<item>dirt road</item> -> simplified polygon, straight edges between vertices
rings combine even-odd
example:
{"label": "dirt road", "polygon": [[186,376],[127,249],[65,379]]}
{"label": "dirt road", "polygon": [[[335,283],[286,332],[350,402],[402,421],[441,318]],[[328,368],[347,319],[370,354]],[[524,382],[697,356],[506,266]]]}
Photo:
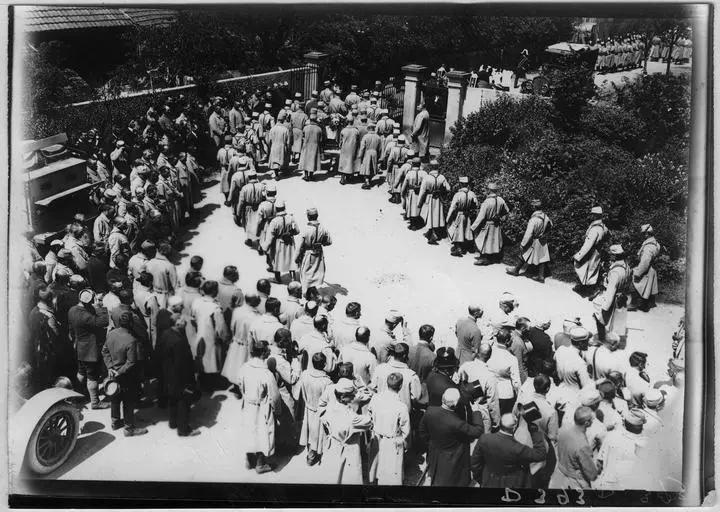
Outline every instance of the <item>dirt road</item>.
{"label": "dirt road", "polygon": [[[307,183],[296,177],[278,181],[278,194],[302,224],[306,207],[314,206],[319,209],[320,219],[332,233],[333,245],[326,250],[329,289],[338,296],[337,316],[342,315],[346,304],[352,300],[361,302],[363,310],[362,322],[377,330],[389,308],[398,308],[406,317],[414,335],[421,324],[430,323],[436,327],[438,344],[454,345],[453,325],[471,302],[483,305],[488,311],[495,307],[499,295],[508,290],[519,299],[521,310],[531,318],[541,311],[550,314],[553,322],[550,333],[560,330],[563,317],[580,316],[590,326],[591,304],[572,292],[570,285],[550,279],[543,285],[522,277],[516,278],[506,275],[503,266],[475,267],[472,256],[450,258],[447,240],[436,246],[428,245],[421,233],[406,230],[399,205],[389,204],[383,185],[366,192],[357,185],[340,186],[337,177],[320,176],[317,182]],[[328,483],[321,467],[307,468],[304,454],[284,458],[274,472],[263,475],[245,469],[241,433],[236,430],[241,401],[226,392],[217,392],[211,397],[206,395],[191,414],[203,433],[199,437],[181,439],[168,428],[166,412],[155,408],[142,410],[138,413],[149,426],[149,434],[138,438],[124,438],[121,433],[109,430],[109,411],[85,411],[83,433],[69,462],[49,478],[119,480],[184,480],[188,481]],[[204,274],[209,278],[220,278],[223,265],[234,264],[240,268],[242,289],[252,288],[259,277],[269,277],[262,258],[243,244],[244,232],[233,223],[229,209],[221,205],[220,187],[216,184],[205,191],[206,198],[198,205],[202,219],[188,234],[182,264],[186,265],[190,255],[199,254],[205,258]],[[670,336],[683,312],[681,307],[661,304],[649,313],[630,313],[629,349],[646,351],[649,355],[649,372],[653,380],[662,378],[670,351]],[[668,456],[673,466],[680,467],[679,443],[670,443]],[[286,296],[284,287],[273,285],[273,294],[281,298]],[[409,481],[419,475],[408,475]]]}

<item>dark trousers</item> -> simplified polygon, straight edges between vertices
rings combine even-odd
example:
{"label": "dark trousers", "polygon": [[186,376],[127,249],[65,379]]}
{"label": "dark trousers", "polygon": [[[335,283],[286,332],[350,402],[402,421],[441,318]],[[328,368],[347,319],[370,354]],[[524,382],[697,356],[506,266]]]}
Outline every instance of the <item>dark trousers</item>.
{"label": "dark trousers", "polygon": [[120,392],[111,398],[111,416],[113,423],[118,423],[122,420],[127,428],[133,428],[135,424],[134,410],[137,402],[139,382],[134,378],[118,380],[121,388]]}
{"label": "dark trousers", "polygon": [[188,434],[191,430],[189,424],[190,404],[189,400],[183,397],[171,397],[168,399],[169,419],[169,424],[170,428],[177,428],[178,434]]}
{"label": "dark trousers", "polygon": [[546,438],[548,445],[548,451],[546,461],[546,465],[531,477],[531,485],[533,488],[544,489],[548,488],[551,477],[555,469],[557,461],[556,454],[551,442]]}
{"label": "dark trousers", "polygon": [[499,399],[499,404],[500,414],[511,413],[515,404],[516,397],[508,399]]}

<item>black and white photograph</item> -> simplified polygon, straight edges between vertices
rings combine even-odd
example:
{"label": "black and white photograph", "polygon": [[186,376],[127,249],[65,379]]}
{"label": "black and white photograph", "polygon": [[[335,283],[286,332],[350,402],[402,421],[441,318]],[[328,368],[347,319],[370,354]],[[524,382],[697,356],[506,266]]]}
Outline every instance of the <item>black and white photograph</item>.
{"label": "black and white photograph", "polygon": [[694,507],[715,502],[714,212],[712,58],[713,4],[296,3],[152,4],[103,3],[7,6],[8,117],[4,269],[8,484],[10,506],[30,508],[145,507],[385,506]]}

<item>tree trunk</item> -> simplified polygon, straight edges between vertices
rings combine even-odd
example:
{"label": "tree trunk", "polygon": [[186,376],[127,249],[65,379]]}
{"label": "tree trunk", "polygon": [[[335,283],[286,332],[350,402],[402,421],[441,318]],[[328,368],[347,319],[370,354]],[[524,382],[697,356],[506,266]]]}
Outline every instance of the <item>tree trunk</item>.
{"label": "tree trunk", "polygon": [[672,59],[672,55],[673,49],[678,38],[678,29],[674,30],[670,39],[670,44],[668,52],[666,71],[666,76],[670,76],[670,70]]}

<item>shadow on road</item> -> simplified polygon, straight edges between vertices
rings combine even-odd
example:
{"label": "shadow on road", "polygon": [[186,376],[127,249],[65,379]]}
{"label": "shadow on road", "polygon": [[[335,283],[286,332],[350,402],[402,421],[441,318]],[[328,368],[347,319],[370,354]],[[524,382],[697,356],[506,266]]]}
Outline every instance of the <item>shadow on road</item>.
{"label": "shadow on road", "polygon": [[[96,431],[92,434],[79,437],[76,445],[71,455],[63,465],[55,471],[40,478],[52,480],[58,479],[95,454],[107,446],[117,438],[113,435],[103,431]],[[98,424],[104,429],[104,424],[97,422],[87,422],[90,424]]]}
{"label": "shadow on road", "polygon": [[80,435],[87,434],[91,434],[105,428],[105,424],[95,421],[88,421],[81,427]]}
{"label": "shadow on road", "polygon": [[323,295],[326,294],[334,296],[340,294],[338,295],[347,296],[349,290],[340,284],[335,284],[326,282],[324,286],[319,289],[318,292]]}
{"label": "shadow on road", "polygon": [[181,258],[188,256],[188,254],[183,252],[188,242],[199,233],[198,228],[216,209],[220,208],[220,205],[215,203],[208,203],[200,207],[195,209],[192,216],[187,223],[183,227],[182,234],[177,237],[177,241],[181,246],[180,252],[173,258],[172,262],[177,265],[180,262]]}
{"label": "shadow on road", "polygon": [[215,394],[214,396],[210,396],[203,394],[199,402],[198,402],[192,407],[190,415],[190,423],[199,427],[205,427],[209,428],[217,424],[217,418],[223,402],[229,398],[223,394]]}
{"label": "shadow on road", "polygon": [[208,180],[206,180],[202,183],[201,188],[203,190],[210,188],[218,183],[219,183],[219,179],[215,178]]}

